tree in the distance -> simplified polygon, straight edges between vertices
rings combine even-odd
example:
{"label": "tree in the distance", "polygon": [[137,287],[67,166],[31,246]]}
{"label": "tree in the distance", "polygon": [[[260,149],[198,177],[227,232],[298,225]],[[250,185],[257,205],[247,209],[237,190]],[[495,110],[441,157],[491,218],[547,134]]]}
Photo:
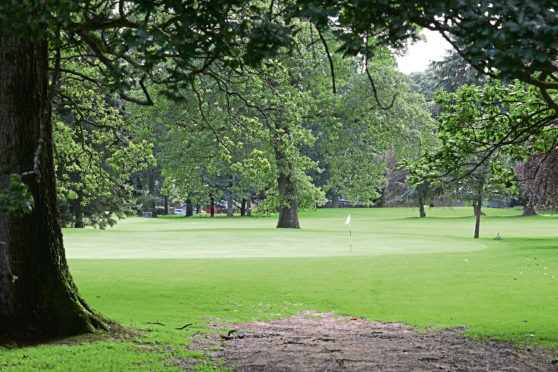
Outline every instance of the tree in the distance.
{"label": "tree in the distance", "polygon": [[[116,221],[115,217],[121,218],[135,206],[136,193],[129,181],[131,173],[142,170],[153,164],[152,145],[145,140],[137,139],[134,133],[135,129],[117,106],[123,106],[120,102],[89,81],[82,81],[78,84],[73,76],[63,75],[60,79],[54,98],[55,111],[53,132],[55,169],[62,224],[80,228],[90,225],[102,228],[113,225]],[[80,67],[66,61],[63,66],[79,72]],[[92,77],[96,74],[89,67],[88,75]]]}
{"label": "tree in the distance", "polygon": [[[456,199],[471,201],[476,218],[474,238],[479,237],[482,202],[488,197],[501,198],[513,192],[513,168],[511,160],[514,156],[519,156],[520,147],[515,146],[513,141],[505,147],[501,146],[494,148],[492,142],[494,138],[504,137],[501,132],[509,131],[510,123],[522,122],[528,102],[522,100],[521,91],[526,96],[520,85],[511,88],[492,81],[482,87],[464,85],[454,93],[439,91],[435,101],[443,108],[439,119],[440,123],[437,134],[439,145],[424,154],[419,161],[407,161],[407,167],[417,185],[433,179],[439,182],[451,182]],[[509,94],[513,88],[516,93],[511,100]]]}

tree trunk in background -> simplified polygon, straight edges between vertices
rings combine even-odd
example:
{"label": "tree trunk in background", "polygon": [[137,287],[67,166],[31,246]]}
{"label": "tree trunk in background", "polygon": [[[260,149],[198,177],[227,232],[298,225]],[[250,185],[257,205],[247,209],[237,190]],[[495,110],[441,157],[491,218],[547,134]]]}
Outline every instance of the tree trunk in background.
{"label": "tree trunk in background", "polygon": [[279,218],[277,228],[300,228],[298,218],[298,203],[295,184],[293,179],[295,170],[293,165],[288,165],[288,174],[280,173],[278,178],[279,198],[281,203],[279,207]]}
{"label": "tree trunk in background", "polygon": [[377,203],[376,204],[377,207],[384,207],[386,200],[386,193],[387,187],[383,187],[385,188],[382,188],[381,194],[379,199]]}
{"label": "tree trunk in background", "polygon": [[168,196],[164,196],[164,215],[168,215],[170,214],[169,205],[169,198]]}
{"label": "tree trunk in background", "polygon": [[[149,194],[153,196],[156,195],[155,176],[155,167],[149,167],[147,171],[148,183],[148,190]],[[153,209],[155,209],[154,206]]]}
{"label": "tree trunk in background", "polygon": [[188,198],[186,201],[186,210],[185,217],[189,217],[193,216],[193,205],[191,199]]}
{"label": "tree trunk in background", "polygon": [[243,216],[245,216],[246,210],[246,203],[247,203],[246,199],[242,199],[240,211],[240,215]]}
{"label": "tree trunk in background", "polygon": [[524,203],[524,207],[522,216],[536,216],[537,214],[533,205],[529,200],[528,197]]}
{"label": "tree trunk in background", "polygon": [[475,227],[474,238],[479,238],[480,228],[480,219],[482,214],[483,214],[481,209],[482,207],[482,202],[480,199],[472,203],[473,204],[475,217]]}
{"label": "tree trunk in background", "polygon": [[332,196],[332,208],[339,208],[339,194],[335,193]]}
{"label": "tree trunk in background", "polygon": [[40,127],[43,126],[43,143],[39,158],[39,175],[26,175],[23,180],[29,187],[34,199],[35,205],[31,213],[23,217],[17,217],[0,214],[0,337],[57,337],[89,332],[97,328],[107,329],[106,321],[86,304],[80,296],[69,272],[64,252],[59,217],[53,161],[52,126],[50,119],[50,103],[47,98],[48,82],[48,55],[46,41],[32,41],[30,36],[17,37],[0,25],[0,190],[8,185],[10,174],[20,174],[33,170],[35,153],[40,137]]}
{"label": "tree trunk in background", "polygon": [[422,193],[418,192],[419,213],[419,217],[422,218],[426,217],[426,215],[424,207],[424,202]]}
{"label": "tree trunk in background", "polygon": [[214,217],[215,213],[215,202],[213,197],[211,195],[210,197],[210,216],[213,217]]}
{"label": "tree trunk in background", "polygon": [[251,216],[251,198],[250,196],[247,200],[247,204],[246,206],[247,210],[246,212],[246,216]]}
{"label": "tree trunk in background", "polygon": [[81,190],[77,190],[77,193],[78,197],[74,200],[70,201],[71,211],[72,215],[73,213],[74,228],[83,228],[85,227],[84,220],[83,208],[81,204],[81,203],[83,199],[83,194]]}
{"label": "tree trunk in background", "polygon": [[227,205],[226,209],[227,213],[227,217],[232,217],[234,216],[233,209],[233,202],[232,193],[228,192],[227,195]]}
{"label": "tree trunk in background", "polygon": [[84,222],[83,209],[81,203],[81,198],[77,198],[79,199],[72,201],[72,203],[71,203],[74,215],[74,228],[83,228],[85,227]]}

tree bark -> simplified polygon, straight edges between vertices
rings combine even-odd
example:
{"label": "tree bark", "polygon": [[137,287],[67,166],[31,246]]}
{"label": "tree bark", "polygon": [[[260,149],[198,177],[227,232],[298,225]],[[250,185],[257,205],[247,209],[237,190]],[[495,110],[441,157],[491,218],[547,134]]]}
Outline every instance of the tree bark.
{"label": "tree bark", "polygon": [[186,210],[185,217],[189,217],[193,216],[193,204],[191,200],[191,199],[188,198],[186,201]]}
{"label": "tree bark", "polygon": [[155,167],[149,167],[147,171],[148,183],[148,191],[151,196],[155,196],[156,194],[155,177]]}
{"label": "tree bark", "polygon": [[533,205],[527,198],[524,203],[524,207],[522,216],[536,216],[537,214]]}
{"label": "tree bark", "polygon": [[72,203],[74,208],[74,228],[83,228],[85,227],[83,213],[83,209],[81,205],[80,201],[75,201],[77,202]]}
{"label": "tree bark", "polygon": [[419,217],[422,218],[426,217],[425,209],[424,208],[424,203],[423,196],[419,191],[418,195],[419,211]]}
{"label": "tree bark", "polygon": [[83,208],[81,204],[82,199],[82,195],[81,190],[78,190],[78,198],[70,203],[74,217],[74,228],[83,228],[85,227],[84,218]]}
{"label": "tree bark", "polygon": [[227,213],[227,217],[232,217],[234,216],[233,207],[233,202],[232,193],[228,192],[227,193],[227,205],[226,209]]}
{"label": "tree bark", "polygon": [[480,228],[480,219],[482,214],[483,214],[481,209],[482,207],[482,202],[480,199],[472,203],[473,204],[475,217],[475,225],[474,238],[479,238]]}
{"label": "tree bark", "polygon": [[247,199],[246,212],[246,216],[251,216],[251,196]]}
{"label": "tree bark", "polygon": [[169,197],[165,195],[164,198],[164,215],[168,215],[170,214],[169,205]]}
{"label": "tree bark", "polygon": [[279,218],[277,228],[300,228],[298,218],[298,202],[294,180],[294,174],[295,170],[293,165],[289,165],[288,170],[288,174],[280,173],[278,179],[279,195],[280,199],[279,214]]}
{"label": "tree bark", "polygon": [[246,205],[247,201],[246,199],[242,199],[240,211],[240,215],[243,216],[245,216],[246,212]]}
{"label": "tree bark", "polygon": [[0,213],[0,336],[9,337],[51,338],[89,332],[99,328],[107,329],[107,322],[90,308],[80,296],[68,269],[62,240],[54,172],[51,115],[51,105],[48,99],[48,53],[46,40],[34,40],[28,35],[17,37],[9,30],[3,29],[0,22],[0,189],[7,187],[10,174],[21,174],[34,170],[35,153],[42,136],[42,146],[38,157],[38,174],[30,174],[23,177],[23,181],[27,184],[34,199],[34,207],[31,213],[23,217],[17,217]]}

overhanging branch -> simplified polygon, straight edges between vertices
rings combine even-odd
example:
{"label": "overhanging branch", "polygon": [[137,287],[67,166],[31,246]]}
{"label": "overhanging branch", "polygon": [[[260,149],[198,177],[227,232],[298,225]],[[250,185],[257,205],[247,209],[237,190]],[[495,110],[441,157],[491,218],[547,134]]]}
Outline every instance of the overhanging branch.
{"label": "overhanging branch", "polygon": [[332,88],[333,94],[337,94],[336,93],[335,72],[334,65],[329,49],[327,42],[324,37],[320,29],[316,26],[317,31],[321,41],[323,45],[329,62],[331,74],[332,84]]}

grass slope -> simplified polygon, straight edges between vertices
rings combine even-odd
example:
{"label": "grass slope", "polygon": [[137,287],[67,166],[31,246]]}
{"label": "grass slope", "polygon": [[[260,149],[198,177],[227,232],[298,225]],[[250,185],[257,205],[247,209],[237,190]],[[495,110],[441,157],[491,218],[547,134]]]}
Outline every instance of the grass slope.
{"label": "grass slope", "polygon": [[[383,321],[398,321],[422,327],[444,327],[465,326],[471,336],[540,344],[558,348],[558,235],[555,217],[509,218],[518,211],[487,210],[481,224],[481,239],[472,240],[473,225],[472,208],[436,208],[428,210],[429,218],[415,218],[415,209],[395,209],[310,210],[301,214],[301,231],[274,230],[275,218],[190,218],[128,219],[109,230],[64,230],[64,236],[71,269],[82,294],[93,307],[123,324],[145,329],[145,337],[137,343],[112,341],[8,350],[0,351],[0,369],[9,371],[52,368],[56,370],[174,370],[172,359],[200,355],[186,352],[184,346],[189,335],[203,330],[207,318],[218,318],[224,321],[244,321],[282,317],[306,309],[325,311]],[[344,223],[348,212],[352,215],[352,249],[349,253],[349,232]],[[200,359],[199,369],[212,368],[213,362]],[[175,330],[188,323],[193,325],[183,330]],[[493,239],[499,233],[503,240]]]}

